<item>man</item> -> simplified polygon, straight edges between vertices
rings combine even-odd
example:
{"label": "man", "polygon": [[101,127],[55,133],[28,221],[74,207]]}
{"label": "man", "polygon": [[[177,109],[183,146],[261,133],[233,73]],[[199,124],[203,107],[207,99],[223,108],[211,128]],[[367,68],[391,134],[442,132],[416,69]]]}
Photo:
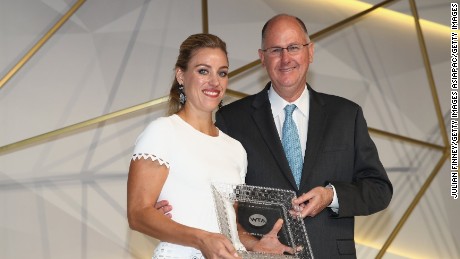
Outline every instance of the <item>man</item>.
{"label": "man", "polygon": [[[264,26],[262,32],[262,47],[258,52],[260,59],[271,80],[261,92],[234,102],[220,109],[216,114],[216,124],[219,129],[241,142],[248,154],[248,169],[245,184],[292,190],[296,192],[298,197],[294,202],[305,222],[314,257],[319,258],[356,258],[354,238],[354,216],[371,214],[387,208],[392,196],[392,186],[378,156],[377,150],[367,131],[367,127],[361,108],[356,104],[343,98],[316,92],[305,82],[309,64],[313,62],[314,44],[310,40],[304,23],[298,18],[283,13],[270,19]],[[287,104],[294,104],[288,113],[284,111]]]}

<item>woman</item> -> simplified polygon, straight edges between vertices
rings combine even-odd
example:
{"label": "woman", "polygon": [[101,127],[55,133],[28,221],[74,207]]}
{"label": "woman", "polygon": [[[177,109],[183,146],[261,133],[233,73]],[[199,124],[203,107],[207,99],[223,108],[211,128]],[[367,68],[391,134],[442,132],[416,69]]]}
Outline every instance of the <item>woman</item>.
{"label": "woman", "polygon": [[[226,44],[216,36],[209,34],[196,34],[190,36],[181,44],[178,58],[175,67],[175,77],[170,91],[169,112],[170,116],[159,118],[150,123],[137,140],[130,166],[128,180],[128,219],[130,228],[161,240],[154,253],[153,258],[235,258],[239,257],[231,243],[226,237],[220,234],[210,185],[213,181],[232,184],[244,184],[247,162],[246,153],[242,145],[219,130],[212,121],[212,113],[221,102],[228,84],[228,62]],[[158,200],[167,200],[174,205],[174,220],[153,207]]]}

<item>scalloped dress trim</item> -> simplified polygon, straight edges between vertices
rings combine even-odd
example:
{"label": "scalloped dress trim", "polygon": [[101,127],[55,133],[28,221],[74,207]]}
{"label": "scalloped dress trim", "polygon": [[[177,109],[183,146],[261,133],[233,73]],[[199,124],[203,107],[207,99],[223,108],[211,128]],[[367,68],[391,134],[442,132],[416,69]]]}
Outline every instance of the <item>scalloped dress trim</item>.
{"label": "scalloped dress trim", "polygon": [[170,167],[169,163],[158,157],[152,154],[140,153],[138,154],[133,154],[132,159],[133,161],[138,160],[142,158],[146,160],[149,159],[151,159],[153,161],[158,161],[160,165],[164,165],[168,168],[170,168]]}

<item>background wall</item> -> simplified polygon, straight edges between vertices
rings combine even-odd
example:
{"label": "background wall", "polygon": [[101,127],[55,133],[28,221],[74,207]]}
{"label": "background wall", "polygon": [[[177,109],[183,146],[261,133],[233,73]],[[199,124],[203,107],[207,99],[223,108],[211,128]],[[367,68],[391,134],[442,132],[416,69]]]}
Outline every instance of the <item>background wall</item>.
{"label": "background wall", "polygon": [[[179,45],[190,34],[202,32],[202,0],[158,0],[94,0],[85,2],[42,48],[0,89],[0,162],[0,258],[149,258],[157,241],[129,229],[126,218],[126,178],[135,138],[151,120],[166,113],[165,103],[52,137],[15,146],[12,144],[168,95]],[[363,107],[369,127],[431,144],[421,145],[376,134],[372,135],[394,187],[394,196],[389,208],[372,216],[357,218],[356,237],[358,258],[374,258],[442,156],[444,144],[419,44],[409,1],[401,0],[371,13],[348,25],[316,39],[314,63],[310,67],[308,82],[318,91],[335,94],[351,99]],[[258,59],[257,50],[260,45],[260,31],[267,18],[282,12],[297,15],[305,21],[312,35],[379,2],[375,0],[360,1],[306,0],[264,0],[242,1],[209,0],[208,5],[209,31],[223,38],[228,44],[231,71]],[[460,258],[460,228],[455,216],[460,214],[460,204],[450,196],[449,163],[444,163],[427,191],[389,248],[384,258]],[[77,2],[68,0],[0,0],[0,79],[4,77],[43,36]],[[444,123],[449,128],[449,97],[450,1],[416,0],[432,71]],[[261,66],[257,66],[232,78],[228,88],[248,94],[259,92],[268,80]],[[236,97],[228,96],[224,102],[232,102]]]}

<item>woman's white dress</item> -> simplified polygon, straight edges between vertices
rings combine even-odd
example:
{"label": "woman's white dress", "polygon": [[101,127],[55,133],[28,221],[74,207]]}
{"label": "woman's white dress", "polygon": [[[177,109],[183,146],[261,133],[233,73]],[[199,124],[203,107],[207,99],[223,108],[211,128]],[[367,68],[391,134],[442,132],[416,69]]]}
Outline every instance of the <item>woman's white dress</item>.
{"label": "woman's white dress", "polygon": [[[220,131],[216,138],[202,133],[196,130],[177,115],[172,115],[168,117],[162,117],[152,121],[137,139],[132,159],[137,159],[141,157],[159,161],[169,168],[169,174],[160,195],[158,200],[168,200],[173,207],[173,220],[182,224],[212,232],[219,232],[219,229],[211,186],[213,182],[233,184],[243,184],[247,166],[247,158],[245,150],[239,142]],[[153,258],[203,258],[200,252],[196,249],[164,242],[160,242],[154,251]]]}

